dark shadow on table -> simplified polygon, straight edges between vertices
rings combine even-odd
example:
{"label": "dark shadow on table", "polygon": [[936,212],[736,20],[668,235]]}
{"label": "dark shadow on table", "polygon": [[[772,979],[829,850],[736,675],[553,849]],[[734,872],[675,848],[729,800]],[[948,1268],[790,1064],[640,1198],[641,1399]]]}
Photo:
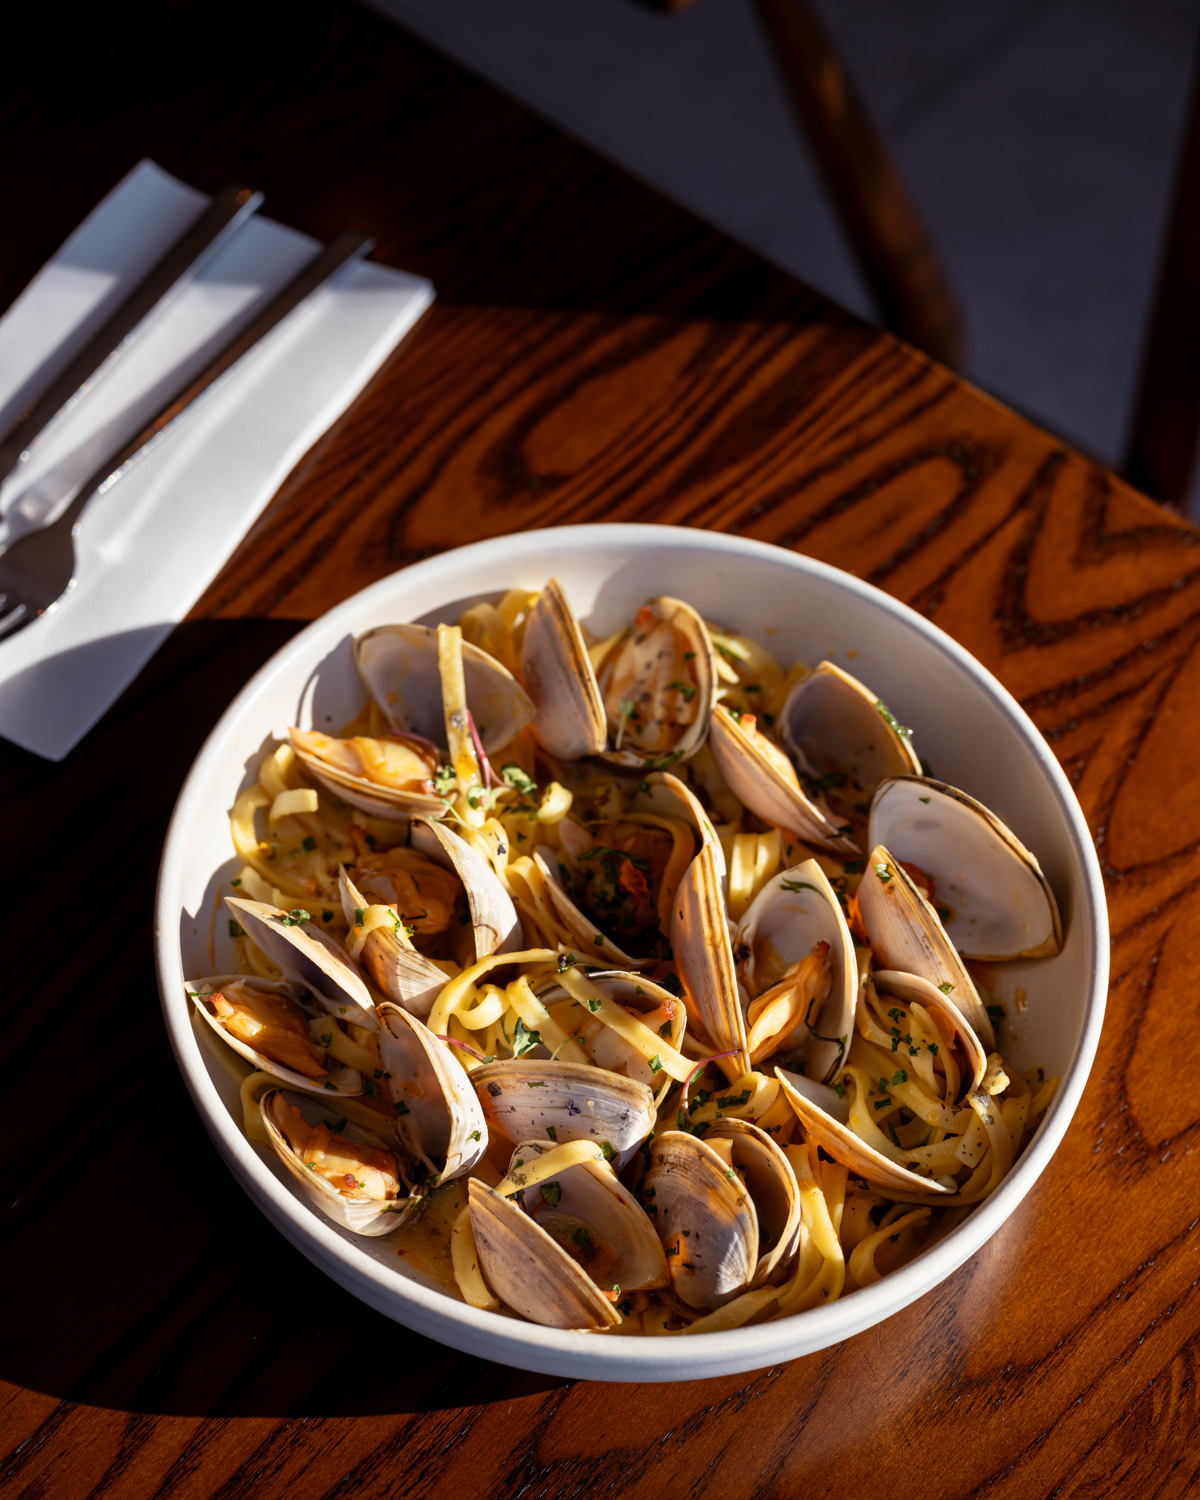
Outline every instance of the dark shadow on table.
{"label": "dark shadow on table", "polygon": [[303,621],[254,619],[187,622],[175,631],[132,687],[65,761],[54,765],[0,743],[0,782],[12,796],[4,847],[19,858],[20,878],[7,882],[5,931],[18,937],[3,989],[6,1143],[0,1252],[8,1289],[0,1377],[63,1400],[140,1413],[326,1416],[431,1410],[566,1385],[460,1356],[387,1321],[329,1281],[289,1246],[243,1196],[205,1135],[177,1071],[161,1020],[153,964],[151,920],[158,859],[178,789],[210,728],[246,679],[299,629]]}
{"label": "dark shadow on table", "polygon": [[[0,126],[11,146],[6,163],[11,200],[38,202],[38,220],[24,225],[18,245],[0,248],[1,309],[117,180],[144,155],[206,192],[234,180],[266,190],[265,214],[326,240],[350,224],[376,237],[375,259],[432,278],[442,303],[732,319],[765,317],[799,323],[835,316],[817,295],[565,135],[363,4],[314,7],[299,26],[293,8],[275,0],[248,7],[221,0],[199,7],[186,0],[130,0],[121,35],[170,52],[172,66],[145,68],[133,93],[92,142],[87,79],[114,43],[102,12],[81,14],[69,56],[53,45],[52,14],[31,12],[25,23],[46,33],[44,47],[27,45],[27,65],[0,103]],[[73,170],[49,198],[41,189],[42,162],[70,159]],[[237,35],[237,89],[212,88],[229,70],[228,36]],[[85,123],[91,150],[78,150]]]}

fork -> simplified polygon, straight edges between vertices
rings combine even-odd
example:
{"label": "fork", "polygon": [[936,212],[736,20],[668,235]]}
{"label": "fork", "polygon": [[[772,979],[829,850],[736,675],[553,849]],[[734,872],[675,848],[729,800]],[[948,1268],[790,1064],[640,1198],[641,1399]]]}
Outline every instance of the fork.
{"label": "fork", "polygon": [[347,262],[369,253],[374,241],[356,232],[347,230],[315,254],[256,317],[224,345],[203,369],[179,386],[160,409],[136,434],[122,443],[77,491],[64,511],[51,524],[17,538],[0,557],[0,640],[13,635],[55,607],[75,584],[75,534],[81,513],[92,497],[108,490],[137,458],[149,450],[188,408],[226,376],[279,323]]}

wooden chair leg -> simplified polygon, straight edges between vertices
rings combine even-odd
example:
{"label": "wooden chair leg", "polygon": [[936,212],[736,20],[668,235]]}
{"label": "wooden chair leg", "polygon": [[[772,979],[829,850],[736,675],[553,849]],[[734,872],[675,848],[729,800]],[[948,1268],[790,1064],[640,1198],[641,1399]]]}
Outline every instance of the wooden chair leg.
{"label": "wooden chair leg", "polygon": [[885,326],[953,369],[961,367],[964,345],[962,322],[949,281],[885,145],[819,17],[807,0],[754,0],[793,105]]}
{"label": "wooden chair leg", "polygon": [[1148,337],[1144,348],[1142,369],[1124,471],[1131,483],[1180,510],[1186,506],[1200,438],[1200,57],[1193,70],[1192,93]]}

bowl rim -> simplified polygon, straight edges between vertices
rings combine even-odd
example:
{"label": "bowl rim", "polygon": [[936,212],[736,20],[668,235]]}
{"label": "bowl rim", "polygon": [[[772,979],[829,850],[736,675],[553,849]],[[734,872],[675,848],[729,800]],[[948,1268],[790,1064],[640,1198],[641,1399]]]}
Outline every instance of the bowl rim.
{"label": "bowl rim", "polygon": [[[574,1378],[645,1381],[704,1378],[759,1369],[829,1347],[886,1319],[942,1283],[991,1238],[1035,1184],[1063,1138],[1082,1096],[1098,1046],[1108,988],[1109,938],[1103,879],[1090,832],[1067,777],[1034,723],[993,674],[939,627],[881,589],[818,559],[762,541],[694,528],[636,523],[595,523],[524,531],[468,544],[404,567],[350,596],[312,621],[263,665],[236,695],[207,736],[180,791],[164,843],[155,899],[155,960],[164,1020],[178,1067],[202,1121],[236,1180],[283,1235],[325,1273],[382,1314],[446,1345],[519,1368]],[[1090,962],[1086,1004],[1075,1053],[1037,1133],[1001,1185],[944,1239],[873,1285],[801,1314],[736,1329],[687,1336],[681,1349],[678,1334],[600,1338],[588,1333],[552,1329],[475,1308],[383,1266],[305,1205],[281,1181],[242,1132],[217,1093],[182,999],[186,980],[179,941],[187,830],[193,818],[211,810],[202,785],[247,711],[280,678],[303,682],[324,645],[345,633],[343,622],[386,602],[391,612],[398,587],[438,588],[480,561],[523,560],[546,550],[600,546],[630,550],[664,546],[785,565],[848,592],[909,628],[963,669],[1008,717],[1051,787],[1082,882],[1073,920],[1085,922]]]}

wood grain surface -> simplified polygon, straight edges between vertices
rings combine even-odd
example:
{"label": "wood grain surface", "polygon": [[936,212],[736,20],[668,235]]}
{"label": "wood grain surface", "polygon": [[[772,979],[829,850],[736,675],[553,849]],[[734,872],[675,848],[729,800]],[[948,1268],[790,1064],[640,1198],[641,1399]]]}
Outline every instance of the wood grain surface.
{"label": "wood grain surface", "polygon": [[[205,190],[239,177],[266,189],[270,214],[326,238],[349,222],[377,236],[377,259],[433,276],[439,301],[347,414],[309,453],[198,606],[94,732],[59,766],[0,745],[5,855],[2,1492],[6,1496],[661,1496],[1189,1496],[1200,1488],[1196,1367],[1200,1324],[1200,1061],[1194,966],[1200,947],[1200,654],[1200,534],[936,365],[827,305],[355,4],[134,4],[27,14],[30,39],[0,94],[6,231],[0,238],[0,307],[124,171],[145,154]],[[685,1342],[674,1386],[605,1386],[514,1372],[443,1348],[382,1319],[315,1272],[251,1207],[218,1161],[180,1085],[158,1015],[150,917],[158,856],[175,794],[205,735],[236,689],[302,624],[369,581],[435,551],[521,527],[604,519],[666,521],[758,536],[840,565],[915,606],[975,653],[1023,702],[1064,764],[1095,833],[1110,896],[1115,976],[1100,1054],[1073,1127],[1038,1186],[1000,1233],[942,1287],[885,1324],[828,1351],[748,1376],[689,1382]]]}

